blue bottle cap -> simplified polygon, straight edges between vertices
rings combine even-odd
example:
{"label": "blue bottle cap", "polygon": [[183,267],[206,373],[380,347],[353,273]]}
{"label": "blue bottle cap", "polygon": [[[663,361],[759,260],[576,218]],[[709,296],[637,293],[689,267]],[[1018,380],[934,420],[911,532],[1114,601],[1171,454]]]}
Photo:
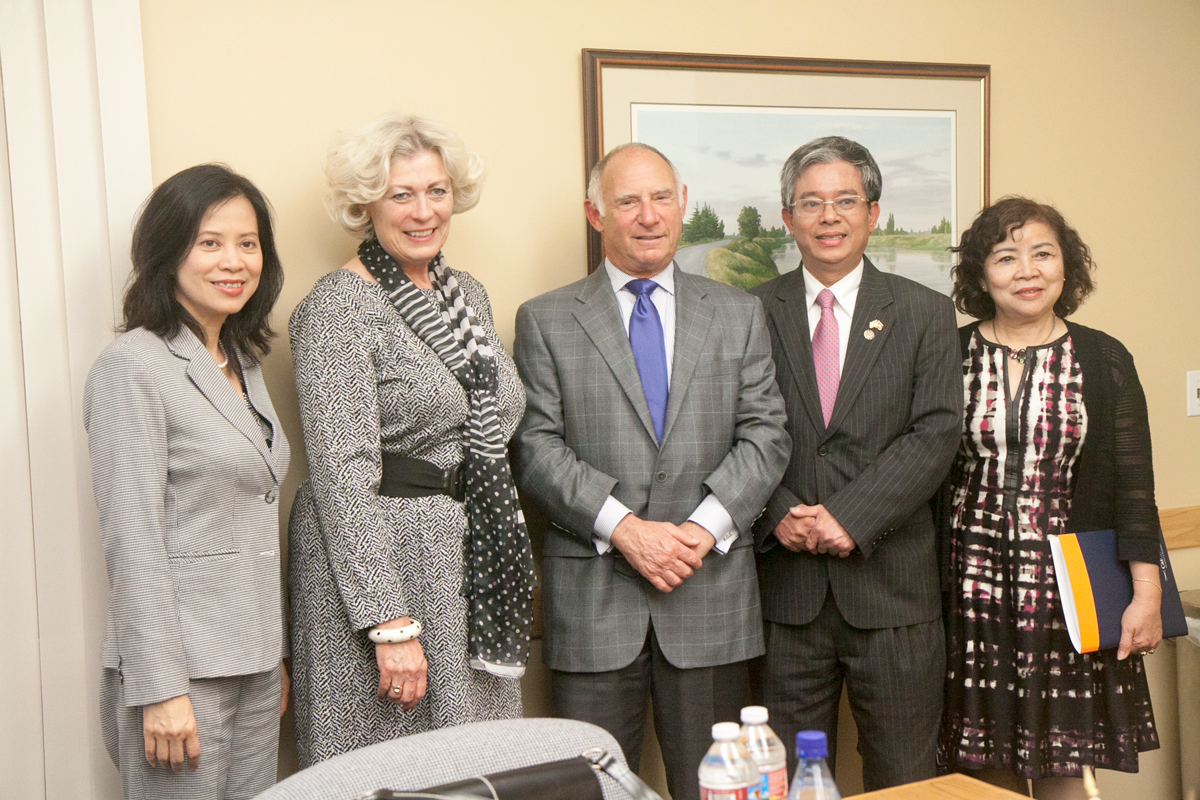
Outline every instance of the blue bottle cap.
{"label": "blue bottle cap", "polygon": [[796,736],[796,754],[798,758],[824,758],[828,755],[826,735],[823,731],[799,731]]}

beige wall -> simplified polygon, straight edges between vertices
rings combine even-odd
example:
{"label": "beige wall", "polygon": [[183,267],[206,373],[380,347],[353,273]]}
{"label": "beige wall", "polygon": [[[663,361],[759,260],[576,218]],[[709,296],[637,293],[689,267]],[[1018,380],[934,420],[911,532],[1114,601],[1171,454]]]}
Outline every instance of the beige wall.
{"label": "beige wall", "polygon": [[[279,326],[318,276],[352,256],[352,243],[328,221],[320,205],[322,155],[333,131],[395,108],[436,116],[453,126],[492,166],[482,203],[456,221],[448,256],[488,285],[502,336],[508,340],[517,304],[585,274],[580,49],[584,47],[989,64],[992,68],[991,195],[1020,192],[1057,203],[1092,245],[1099,268],[1099,290],[1076,317],[1117,335],[1135,354],[1149,395],[1161,506],[1200,505],[1200,419],[1184,417],[1184,371],[1200,368],[1200,273],[1185,254],[1200,230],[1200,149],[1200,6],[1193,2],[860,2],[848,7],[789,0],[778,2],[487,2],[407,3],[390,0],[254,2],[218,0],[192,4],[143,0],[143,31],[154,180],[199,161],[225,160],[257,181],[275,203],[288,280],[276,317]],[[281,406],[293,412],[284,342],[268,363]]]}
{"label": "beige wall", "polygon": [[[254,179],[273,201],[288,280],[275,317],[278,329],[318,276],[352,257],[353,245],[326,217],[320,205],[322,155],[331,134],[387,110],[408,110],[440,118],[458,131],[492,166],[481,205],[457,220],[447,252],[452,264],[470,271],[489,288],[500,334],[511,341],[513,315],[521,301],[585,275],[580,48],[598,48],[985,64],[992,67],[991,196],[1020,192],[1057,204],[1094,248],[1100,289],[1076,318],[1118,336],[1135,355],[1150,404],[1160,506],[1200,505],[1200,419],[1184,417],[1184,372],[1200,368],[1200,272],[1194,261],[1200,230],[1200,5],[1195,2],[1048,2],[1044,0],[870,0],[834,5],[798,0],[590,2],[515,0],[411,3],[398,0],[207,0],[203,3],[141,0],[154,182],[198,161],[224,160]],[[295,443],[300,440],[285,336],[267,362],[270,388]],[[1182,551],[1177,558],[1182,586],[1200,587],[1200,557]],[[306,471],[299,454],[289,484],[293,490]]]}

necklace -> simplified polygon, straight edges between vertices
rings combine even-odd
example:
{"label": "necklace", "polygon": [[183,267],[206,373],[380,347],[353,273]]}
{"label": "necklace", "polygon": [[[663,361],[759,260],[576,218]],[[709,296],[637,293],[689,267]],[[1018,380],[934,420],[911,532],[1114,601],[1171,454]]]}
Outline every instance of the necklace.
{"label": "necklace", "polygon": [[[220,345],[218,345],[218,349],[220,353],[224,356],[224,360],[217,364],[218,369],[224,369],[228,366],[229,360],[228,356]],[[993,326],[994,328],[994,321]]]}
{"label": "necklace", "polygon": [[1056,326],[1057,319],[1056,315],[1052,315],[1050,328],[1047,334],[1039,344],[1025,347],[1018,350],[1014,350],[1006,345],[999,341],[998,330],[995,318],[992,319],[992,325],[993,335],[997,342],[1004,350],[1008,358],[1013,360],[1023,366],[1030,355],[1029,351],[1042,346],[1049,340],[1053,333]]}

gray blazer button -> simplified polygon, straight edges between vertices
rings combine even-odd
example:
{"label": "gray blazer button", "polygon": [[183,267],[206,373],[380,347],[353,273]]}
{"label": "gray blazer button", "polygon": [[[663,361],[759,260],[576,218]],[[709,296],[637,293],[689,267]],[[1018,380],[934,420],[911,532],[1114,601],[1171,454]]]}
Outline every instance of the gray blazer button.
{"label": "gray blazer button", "polygon": [[825,457],[828,451],[826,447],[822,445],[817,448],[816,452],[819,457]]}
{"label": "gray blazer button", "polygon": [[264,499],[267,504],[271,504],[274,503],[277,497],[277,491],[273,489],[264,494]]}
{"label": "gray blazer button", "polygon": [[655,480],[660,483],[665,482],[667,476],[664,471],[660,471],[655,474]]}

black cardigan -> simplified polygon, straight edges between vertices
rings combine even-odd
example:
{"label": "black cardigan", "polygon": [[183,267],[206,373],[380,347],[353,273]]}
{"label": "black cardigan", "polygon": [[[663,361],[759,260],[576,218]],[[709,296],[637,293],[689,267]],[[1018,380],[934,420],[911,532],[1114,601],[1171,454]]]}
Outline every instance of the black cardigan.
{"label": "black cardigan", "polygon": [[[1083,376],[1083,400],[1087,413],[1087,434],[1075,469],[1075,484],[1066,533],[1108,529],[1116,531],[1118,555],[1122,560],[1157,563],[1159,557],[1160,525],[1155,499],[1151,444],[1145,397],[1130,354],[1118,340],[1102,332],[1066,320],[1067,327]],[[965,361],[972,335],[980,324],[976,322],[960,328],[960,343]],[[948,522],[949,513],[938,515]],[[941,511],[949,512],[948,502]],[[942,492],[942,502],[949,498]]]}

